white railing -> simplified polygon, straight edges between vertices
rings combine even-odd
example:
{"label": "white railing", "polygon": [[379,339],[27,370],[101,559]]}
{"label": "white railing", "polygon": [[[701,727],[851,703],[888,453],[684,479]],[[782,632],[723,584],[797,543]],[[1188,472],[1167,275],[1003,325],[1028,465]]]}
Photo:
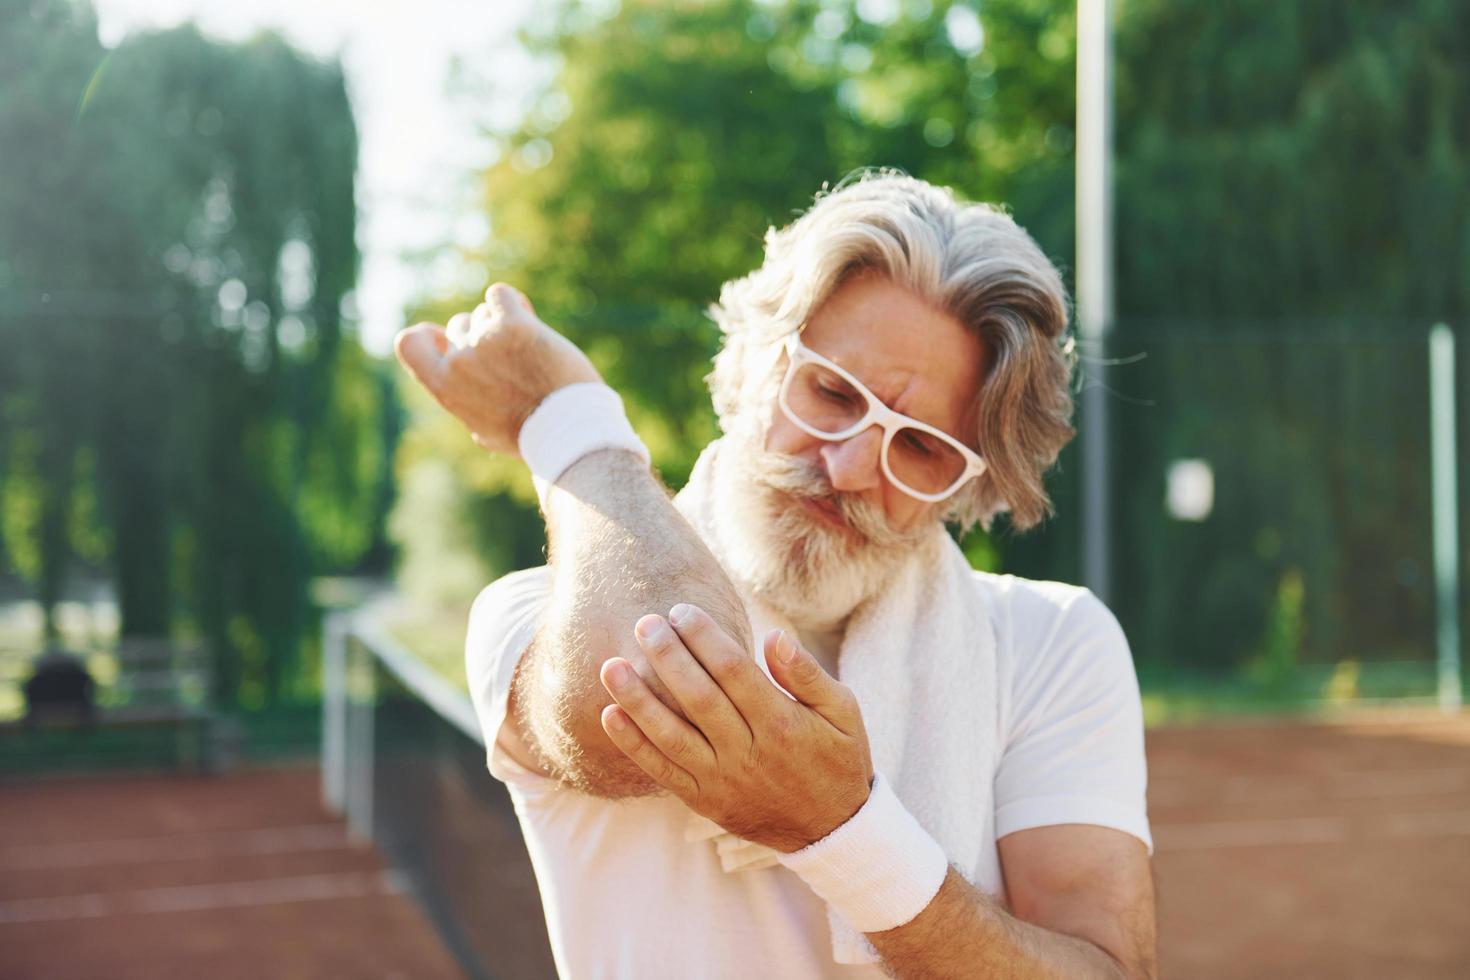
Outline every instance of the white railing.
{"label": "white railing", "polygon": [[329,613],[324,627],[322,666],[322,791],[324,804],[333,812],[346,817],[350,836],[363,842],[373,839],[374,708],[377,702],[375,667],[381,664],[396,680],[467,737],[483,746],[483,740],[469,696],[432,670],[379,627],[368,612],[358,611]]}

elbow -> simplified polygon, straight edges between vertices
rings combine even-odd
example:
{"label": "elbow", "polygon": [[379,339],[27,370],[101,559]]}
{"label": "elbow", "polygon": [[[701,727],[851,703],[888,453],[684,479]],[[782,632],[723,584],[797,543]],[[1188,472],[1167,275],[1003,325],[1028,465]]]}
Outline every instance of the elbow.
{"label": "elbow", "polygon": [[569,726],[568,737],[575,755],[570,761],[566,781],[571,787],[587,794],[607,799],[619,799],[667,795],[667,791],[650,777],[612,742],[601,726],[601,711],[612,700],[608,698],[588,698],[578,716]]}
{"label": "elbow", "polygon": [[[664,795],[668,793],[615,745],[602,727],[602,712],[613,700],[600,681],[602,664],[616,656],[627,660],[660,699],[682,717],[683,712],[655,674],[631,634],[625,643],[564,643],[553,637],[548,645],[549,658],[536,666],[528,724],[551,770],[561,782],[582,793],[609,799]],[[543,664],[556,665],[548,670]]]}
{"label": "elbow", "polygon": [[[609,799],[661,795],[668,793],[615,745],[602,727],[602,711],[614,701],[599,678],[603,664],[616,656],[628,661],[653,694],[677,715],[689,720],[673,695],[661,681],[633,635],[633,620],[612,611],[590,611],[584,607],[575,613],[553,610],[543,635],[547,655],[534,672],[535,702],[544,707],[540,725],[531,720],[536,737],[561,781],[582,792]],[[684,600],[705,609],[747,651],[752,649],[750,620],[733,588],[685,587],[668,605]]]}

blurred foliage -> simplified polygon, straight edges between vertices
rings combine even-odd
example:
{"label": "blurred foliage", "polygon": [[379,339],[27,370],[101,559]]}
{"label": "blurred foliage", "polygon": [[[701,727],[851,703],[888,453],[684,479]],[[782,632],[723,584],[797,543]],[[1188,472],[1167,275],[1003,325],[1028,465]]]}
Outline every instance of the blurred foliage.
{"label": "blurred foliage", "polygon": [[1248,664],[1248,676],[1267,690],[1278,691],[1291,685],[1299,665],[1303,626],[1303,580],[1299,569],[1289,568],[1282,576],[1276,590],[1276,600],[1268,618],[1268,629],[1263,646],[1257,657]]}
{"label": "blurred foliage", "polygon": [[[553,5],[523,33],[523,42],[560,69],[514,130],[490,133],[499,155],[482,182],[491,245],[466,257],[528,292],[542,316],[581,345],[624,397],[632,419],[669,486],[681,487],[699,450],[718,433],[705,381],[719,333],[704,311],[723,283],[759,264],[766,227],[786,224],[810,203],[817,189],[862,166],[889,165],[951,184],[970,197],[1012,201],[1018,217],[1064,267],[1071,236],[1072,20],[1042,4],[1005,0],[988,5],[984,28],[967,4],[833,4],[628,0],[610,14],[575,4]],[[446,533],[397,534],[409,588],[461,601],[475,581],[443,591],[440,541],[459,541],[457,568],[485,556],[491,575],[544,560],[534,496],[520,466],[487,459],[442,412],[417,415],[399,455],[401,527],[421,529],[437,521],[452,525]],[[414,465],[439,467],[448,457],[463,507],[447,507],[410,475]],[[966,544],[977,564],[994,568],[1000,561],[996,542],[976,536]],[[439,322],[479,301],[467,295],[419,311]],[[1043,557],[1073,548],[1069,538],[1015,544]],[[413,570],[421,568],[439,585],[415,585]],[[1004,105],[995,97],[1003,84],[1016,95]],[[976,157],[993,158],[994,165],[974,167]]]}
{"label": "blurred foliage", "polygon": [[[118,588],[123,632],[202,634],[217,654],[219,700],[253,707],[283,699],[312,655],[308,577],[383,560],[390,504],[405,590],[456,611],[491,576],[543,560],[544,537],[523,467],[478,451],[454,421],[361,351],[351,332],[357,138],[339,67],[304,58],[272,35],[225,45],[186,29],[134,36],[107,51],[86,5],[68,0],[0,0],[0,482],[0,559],[53,610],[72,571],[104,569]],[[1424,329],[1439,319],[1459,327],[1470,304],[1470,6],[1438,0],[1131,1],[1118,5],[1116,44],[1117,326],[1107,346],[1084,346],[1080,384],[1106,383],[1114,408],[1115,608],[1150,678],[1184,665],[1239,671],[1243,683],[1294,691],[1379,690],[1377,662],[1423,660],[1431,639]],[[552,71],[516,125],[486,132],[495,158],[479,177],[489,243],[460,257],[526,290],[545,318],[580,343],[621,392],[666,481],[677,488],[716,429],[704,383],[719,336],[705,311],[722,283],[759,263],[764,229],[790,222],[820,188],[863,166],[895,166],[976,199],[1005,203],[1065,273],[1073,255],[1075,4],[1067,0],[644,0],[591,4],[561,1],[538,8],[522,39]],[[1071,445],[1048,480],[1058,515],[1030,535],[972,535],[963,545],[976,565],[1044,579],[1079,579],[1079,457]],[[1161,505],[1170,460],[1205,458],[1215,470],[1215,510],[1203,522],[1172,520]],[[479,301],[472,294],[427,300],[417,314],[440,322]]]}
{"label": "blurred foliage", "polygon": [[111,51],[101,47],[90,9],[64,0],[0,0],[0,146],[0,347],[0,524],[8,563],[37,589],[54,636],[53,611],[69,568],[102,567],[116,586],[123,634],[194,633],[207,638],[215,657],[216,700],[259,706],[280,697],[294,681],[303,640],[315,621],[306,588],[311,574],[352,567],[382,538],[392,440],[397,423],[389,381],[353,339],[342,315],[357,273],[355,181],[357,135],[339,66],[305,59],[272,34],[239,45],[209,41],[191,28],[131,36]]}
{"label": "blurred foliage", "polygon": [[[1300,621],[1291,644],[1303,662],[1425,659],[1434,648],[1425,331],[1437,321],[1463,330],[1470,298],[1470,5],[1423,0],[1404,2],[1133,0],[1121,6],[1117,37],[1117,253],[1119,322],[1108,354],[1141,361],[1116,370],[1108,383],[1122,395],[1114,418],[1116,554],[1114,607],[1142,653],[1157,661],[1218,668],[1272,664],[1280,684],[1284,583],[1293,582]],[[1180,456],[1210,459],[1217,486],[1214,514],[1200,525],[1161,516],[1164,464]],[[1465,446],[1466,399],[1461,395],[1459,432]],[[1460,342],[1459,378],[1470,369]]]}
{"label": "blurred foliage", "polygon": [[1225,5],[1200,0],[1129,0],[1118,29],[1119,289],[1125,314],[1192,318],[1369,317],[1463,320],[1470,305],[1470,183],[1466,176],[1470,145],[1470,5],[1439,0],[1243,0]]}
{"label": "blurred foliage", "polygon": [[[1423,332],[1433,321],[1462,322],[1470,292],[1470,84],[1470,6],[1437,2],[1131,0],[1119,6],[1116,38],[1117,326],[1108,346],[1084,345],[1080,384],[1106,384],[1114,407],[1115,609],[1152,677],[1174,665],[1226,669],[1292,659],[1424,658],[1430,645]],[[1005,203],[1065,273],[1073,256],[1075,4],[1067,0],[803,0],[623,3],[553,3],[523,35],[555,72],[516,127],[488,132],[497,156],[482,177],[491,244],[465,257],[526,290],[545,318],[583,345],[624,397],[666,480],[677,488],[715,427],[702,379],[719,339],[704,310],[724,281],[758,264],[764,228],[789,222],[819,187],[863,166],[896,166],[976,199]],[[400,474],[456,460],[402,505],[404,527],[454,521],[451,538],[490,575],[541,561],[530,488],[517,467],[487,459],[440,413],[417,414],[399,458]],[[1037,578],[1079,580],[1079,459],[1076,445],[1066,448],[1048,483],[1059,512],[1032,535],[973,535],[964,545],[976,565]],[[1165,469],[1178,457],[1205,457],[1216,472],[1215,512],[1204,522],[1175,521],[1163,511]],[[479,300],[465,295],[423,309],[439,322]],[[415,541],[400,535],[412,571]]]}

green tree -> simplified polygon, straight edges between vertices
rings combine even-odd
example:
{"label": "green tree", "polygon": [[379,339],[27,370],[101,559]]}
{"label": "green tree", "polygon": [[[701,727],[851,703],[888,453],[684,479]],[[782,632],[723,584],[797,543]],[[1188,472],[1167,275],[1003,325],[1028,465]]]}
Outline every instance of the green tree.
{"label": "green tree", "polygon": [[[698,451],[717,432],[704,381],[719,335],[703,312],[723,283],[760,263],[764,229],[785,224],[811,203],[813,192],[863,166],[894,166],[952,186],[970,198],[1023,201],[1016,214],[1054,254],[1070,251],[1071,33],[1066,15],[1047,25],[1054,6],[1008,0],[987,6],[983,29],[971,3],[908,4],[881,21],[864,20],[853,3],[674,3],[632,0],[603,15],[573,3],[558,5],[524,36],[531,49],[561,69],[514,129],[493,134],[501,154],[482,179],[492,244],[472,260],[527,290],[544,316],[584,347],[625,400],[668,483],[681,486]],[[415,432],[443,432],[429,441],[457,453],[469,518],[485,531],[467,541],[504,538],[535,521],[529,487],[515,468],[484,459],[447,420],[430,415],[415,422]],[[438,321],[477,302],[464,296],[422,311]],[[404,498],[418,525],[449,512]],[[972,550],[993,563],[996,549],[977,535]],[[540,560],[535,550],[512,553],[516,564]],[[409,553],[422,543],[400,538]]]}
{"label": "green tree", "polygon": [[0,531],[10,563],[35,587],[45,613],[46,639],[55,639],[54,604],[59,600],[71,549],[67,538],[76,460],[86,426],[95,412],[98,360],[78,331],[53,329],[54,311],[68,304],[79,278],[53,276],[55,270],[96,246],[97,223],[106,223],[107,189],[73,128],[80,98],[103,55],[89,11],[69,5],[34,4],[0,1],[0,87],[8,94],[0,103],[0,139],[7,148],[0,156],[0,341],[6,354],[0,358]]}
{"label": "green tree", "polygon": [[[91,12],[79,4],[6,1],[6,68],[17,81],[0,117],[7,172],[0,198],[0,298],[5,302],[6,348],[20,351],[5,398],[7,551],[52,605],[63,569],[80,547],[95,559],[100,538],[118,592],[124,634],[165,634],[180,626],[205,636],[216,656],[216,698],[260,704],[287,693],[312,616],[307,584],[315,572],[351,567],[383,531],[387,446],[394,423],[383,371],[357,346],[340,312],[357,274],[354,187],[358,138],[339,66],[304,58],[272,34],[241,44],[214,43],[190,28],[129,37],[112,52],[100,48]],[[91,534],[79,512],[102,528]]]}
{"label": "green tree", "polygon": [[[1423,336],[1430,323],[1462,323],[1470,307],[1470,91],[1470,8],[1464,4],[1253,0],[1223,5],[1191,0],[1140,0],[1123,5],[1118,30],[1118,356],[1149,355],[1115,374],[1114,386],[1153,403],[1120,405],[1116,497],[1121,525],[1118,579],[1135,586],[1117,597],[1120,615],[1154,658],[1219,666],[1239,665],[1272,636],[1277,582],[1300,569],[1305,660],[1418,656],[1429,647],[1430,598],[1427,569],[1428,503]],[[1219,494],[1211,521],[1198,526],[1161,519],[1162,475],[1168,458],[1204,454],[1215,464]]]}
{"label": "green tree", "polygon": [[[1217,5],[1195,0],[1139,0],[1118,6],[1116,193],[1119,324],[1107,350],[1084,346],[1081,383],[1093,383],[1100,357],[1119,359],[1107,380],[1115,412],[1116,609],[1144,659],[1238,668],[1262,645],[1285,570],[1301,570],[1303,662],[1339,655],[1350,642],[1396,654],[1422,649],[1429,597],[1410,571],[1388,582],[1410,542],[1428,542],[1422,413],[1423,327],[1465,317],[1470,253],[1465,4],[1303,1]],[[630,410],[670,483],[677,486],[714,427],[702,381],[718,337],[701,312],[723,281],[760,261],[760,231],[806,207],[813,189],[860,166],[894,165],[980,200],[1004,202],[1065,272],[1073,255],[1075,4],[1058,0],[669,3],[629,0],[615,7],[558,3],[526,38],[558,71],[517,127],[493,134],[501,155],[483,178],[493,244],[472,260],[527,289],[547,317],[582,343],[630,402]],[[512,468],[484,458],[442,417],[416,423],[408,445],[453,444],[473,474],[460,485],[476,535],[457,537],[485,556],[483,541],[529,546],[529,493]],[[1048,479],[1058,515],[1035,533],[971,538],[972,558],[1030,577],[1078,580],[1078,448],[1071,446]],[[1218,473],[1215,512],[1204,524],[1169,520],[1162,510],[1167,462],[1194,454],[1208,457]],[[464,296],[428,310],[440,319],[477,301]],[[1333,331],[1368,329],[1373,336],[1346,344]]]}

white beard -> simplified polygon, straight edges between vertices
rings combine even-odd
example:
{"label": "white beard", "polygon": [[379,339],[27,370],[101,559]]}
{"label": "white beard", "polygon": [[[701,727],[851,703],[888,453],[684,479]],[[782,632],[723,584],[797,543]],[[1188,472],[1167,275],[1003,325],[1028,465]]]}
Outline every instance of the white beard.
{"label": "white beard", "polygon": [[[801,629],[826,630],[838,628],[859,605],[876,593],[938,528],[937,522],[925,521],[906,533],[890,529],[881,512],[856,497],[833,492],[819,469],[794,458],[767,452],[748,436],[727,435],[714,488],[715,507],[722,517],[717,526],[726,569],[746,591]],[[800,497],[823,498],[838,508],[849,526],[844,530],[827,524],[807,511]]]}

